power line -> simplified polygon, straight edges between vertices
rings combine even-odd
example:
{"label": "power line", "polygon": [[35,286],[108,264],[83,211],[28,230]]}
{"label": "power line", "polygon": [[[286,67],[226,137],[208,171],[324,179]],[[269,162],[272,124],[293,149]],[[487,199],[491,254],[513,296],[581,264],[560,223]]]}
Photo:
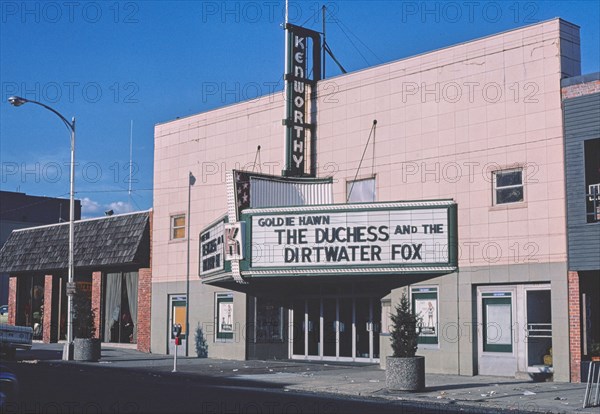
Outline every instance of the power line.
{"label": "power line", "polygon": [[381,63],[383,63],[382,59],[378,57],[368,45],[364,42],[338,17],[333,16],[330,11],[326,9],[327,12],[331,18],[332,21],[337,25],[348,40],[356,50],[363,59],[368,66],[370,63],[365,56],[360,50],[354,41],[353,41],[348,33],[349,33],[360,42],[361,45],[365,48]]}
{"label": "power line", "polygon": [[383,63],[383,60],[376,55],[373,51],[366,43],[362,41],[360,37],[359,37],[354,33],[352,31],[342,20],[338,18],[337,20],[339,20],[339,24],[340,24],[344,25],[349,32],[377,59],[380,63]]}

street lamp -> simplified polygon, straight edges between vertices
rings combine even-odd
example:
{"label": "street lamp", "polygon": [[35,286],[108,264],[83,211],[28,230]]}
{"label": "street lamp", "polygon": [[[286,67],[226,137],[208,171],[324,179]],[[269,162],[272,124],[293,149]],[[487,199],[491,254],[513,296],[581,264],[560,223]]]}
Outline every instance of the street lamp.
{"label": "street lamp", "polygon": [[72,360],[73,326],[73,304],[74,270],[74,199],[75,143],[75,116],[70,123],[64,116],[54,109],[42,103],[17,96],[10,96],[7,101],[13,106],[18,107],[26,103],[32,103],[41,106],[57,115],[70,131],[70,214],[69,225],[69,244],[68,267],[68,282],[67,287],[68,295],[67,342],[63,350],[63,360]]}

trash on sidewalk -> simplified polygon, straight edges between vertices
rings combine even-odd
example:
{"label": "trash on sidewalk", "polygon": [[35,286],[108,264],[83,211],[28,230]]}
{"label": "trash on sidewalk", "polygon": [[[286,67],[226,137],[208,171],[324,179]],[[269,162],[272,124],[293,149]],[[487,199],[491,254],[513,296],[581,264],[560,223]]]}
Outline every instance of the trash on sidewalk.
{"label": "trash on sidewalk", "polygon": [[558,397],[558,396],[553,399],[555,400],[565,400],[568,398],[564,397]]}
{"label": "trash on sidewalk", "polygon": [[523,395],[536,395],[536,393],[531,391],[529,391],[527,390],[523,392]]}

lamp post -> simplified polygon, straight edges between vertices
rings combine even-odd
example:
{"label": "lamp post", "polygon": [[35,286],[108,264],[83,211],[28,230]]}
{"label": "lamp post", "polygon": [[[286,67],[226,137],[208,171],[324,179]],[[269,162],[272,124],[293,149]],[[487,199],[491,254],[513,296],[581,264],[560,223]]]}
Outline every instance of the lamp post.
{"label": "lamp post", "polygon": [[73,305],[74,271],[74,187],[75,155],[75,116],[70,123],[64,116],[54,109],[42,103],[17,96],[12,96],[7,100],[13,106],[18,107],[26,103],[32,103],[41,106],[57,115],[70,131],[70,208],[69,231],[68,268],[68,275],[67,294],[68,298],[67,321],[67,342],[63,350],[63,360],[72,360],[73,328]]}
{"label": "lamp post", "polygon": [[186,311],[185,330],[186,340],[185,355],[189,357],[189,342],[190,338],[189,321],[189,312],[190,290],[190,242],[191,236],[190,232],[191,210],[191,187],[196,183],[196,179],[190,170],[188,178],[188,195],[187,218],[187,228],[186,232],[187,240],[187,253],[186,280]]}

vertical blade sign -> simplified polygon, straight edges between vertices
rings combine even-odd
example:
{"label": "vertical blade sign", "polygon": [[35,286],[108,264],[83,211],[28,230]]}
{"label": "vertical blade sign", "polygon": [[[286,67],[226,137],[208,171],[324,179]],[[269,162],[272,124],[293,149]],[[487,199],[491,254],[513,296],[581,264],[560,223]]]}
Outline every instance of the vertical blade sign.
{"label": "vertical blade sign", "polygon": [[299,175],[303,175],[305,162],[305,150],[304,152],[306,134],[305,129],[306,102],[305,85],[304,79],[306,79],[306,38],[292,33],[293,38],[292,59],[294,80],[292,82],[293,86],[292,91],[292,100],[293,116],[292,118],[293,130],[291,154],[292,161],[291,168],[294,173]]}
{"label": "vertical blade sign", "polygon": [[[307,175],[306,170],[306,136],[306,128],[311,129],[309,136],[313,137],[314,131],[307,114],[306,96],[307,84],[315,85],[320,73],[320,55],[319,51],[320,39],[319,33],[296,26],[288,24],[288,68],[286,77],[287,85],[287,119],[285,123],[287,127],[287,162],[285,175],[295,177]],[[312,40],[312,67],[313,79],[309,79],[307,71],[307,53],[309,36]],[[313,92],[311,98],[316,97]]]}

